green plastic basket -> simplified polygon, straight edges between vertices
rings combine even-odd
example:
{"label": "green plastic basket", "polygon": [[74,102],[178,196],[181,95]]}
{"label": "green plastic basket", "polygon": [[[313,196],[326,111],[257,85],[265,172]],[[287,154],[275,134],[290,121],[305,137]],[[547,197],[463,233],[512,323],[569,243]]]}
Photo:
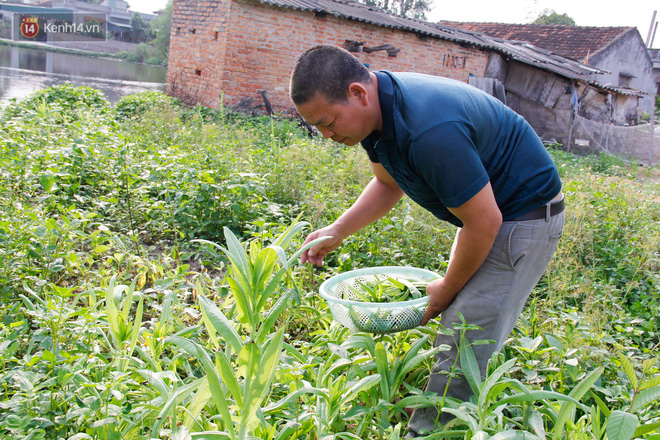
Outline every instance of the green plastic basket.
{"label": "green plastic basket", "polygon": [[392,278],[413,282],[429,282],[443,277],[433,272],[425,269],[406,267],[396,267],[383,266],[354,270],[339,274],[328,279],[320,286],[319,293],[327,301],[334,319],[342,325],[352,330],[377,334],[393,333],[414,328],[420,325],[428,304],[428,296],[400,302],[386,303],[363,302],[352,290],[364,291],[363,285],[370,282]]}

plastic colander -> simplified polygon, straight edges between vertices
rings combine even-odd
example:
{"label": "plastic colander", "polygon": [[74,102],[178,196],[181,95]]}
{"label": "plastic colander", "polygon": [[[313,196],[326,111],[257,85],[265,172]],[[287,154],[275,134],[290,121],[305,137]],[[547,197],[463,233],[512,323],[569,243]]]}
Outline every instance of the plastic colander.
{"label": "plastic colander", "polygon": [[414,328],[420,325],[428,304],[428,296],[406,301],[387,303],[364,302],[351,289],[364,292],[364,284],[372,282],[383,281],[390,278],[412,282],[429,282],[443,277],[433,272],[425,269],[409,267],[396,267],[383,266],[353,270],[336,275],[321,284],[319,292],[323,298],[327,301],[334,319],[342,325],[352,330],[378,334],[393,333]]}

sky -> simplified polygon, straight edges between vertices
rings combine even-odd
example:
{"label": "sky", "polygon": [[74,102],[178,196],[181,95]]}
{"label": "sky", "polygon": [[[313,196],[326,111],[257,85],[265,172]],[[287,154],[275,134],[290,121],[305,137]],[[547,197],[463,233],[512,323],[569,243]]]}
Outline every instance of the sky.
{"label": "sky", "polygon": [[[629,0],[624,2],[616,0],[467,0],[460,1],[453,0],[432,0],[432,11],[427,16],[428,21],[448,20],[452,21],[518,23],[530,23],[546,9],[554,10],[560,14],[566,13],[573,18],[578,26],[624,26],[637,27],[643,40],[646,41],[654,10],[659,11],[655,21],[660,21],[660,0]],[[151,13],[156,10],[161,9],[166,5],[167,0],[128,0],[132,11]],[[660,48],[660,28],[656,33],[653,47]]]}

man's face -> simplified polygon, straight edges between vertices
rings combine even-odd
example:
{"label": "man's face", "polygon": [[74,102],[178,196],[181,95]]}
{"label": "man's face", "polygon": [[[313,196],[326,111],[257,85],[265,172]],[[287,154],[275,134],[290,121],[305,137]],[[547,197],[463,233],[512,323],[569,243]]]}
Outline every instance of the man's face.
{"label": "man's face", "polygon": [[297,111],[307,123],[316,127],[325,138],[330,138],[334,141],[349,146],[355,145],[368,136],[374,130],[369,127],[365,107],[359,96],[349,94],[347,102],[339,103],[331,103],[318,92],[315,97],[303,104],[296,106]]}

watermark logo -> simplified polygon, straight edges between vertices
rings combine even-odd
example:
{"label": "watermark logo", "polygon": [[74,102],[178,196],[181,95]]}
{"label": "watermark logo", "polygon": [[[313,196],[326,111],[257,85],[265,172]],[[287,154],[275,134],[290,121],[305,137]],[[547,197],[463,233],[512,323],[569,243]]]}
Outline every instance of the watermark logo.
{"label": "watermark logo", "polygon": [[29,39],[33,39],[39,34],[40,28],[38,17],[22,17],[20,27],[20,31],[22,36]]}
{"label": "watermark logo", "polygon": [[69,41],[105,41],[107,37],[107,25],[106,14],[98,13],[85,13],[71,12],[65,13],[48,11],[41,13],[15,13],[18,19],[13,21],[18,24],[13,33],[15,40],[46,42]]}

